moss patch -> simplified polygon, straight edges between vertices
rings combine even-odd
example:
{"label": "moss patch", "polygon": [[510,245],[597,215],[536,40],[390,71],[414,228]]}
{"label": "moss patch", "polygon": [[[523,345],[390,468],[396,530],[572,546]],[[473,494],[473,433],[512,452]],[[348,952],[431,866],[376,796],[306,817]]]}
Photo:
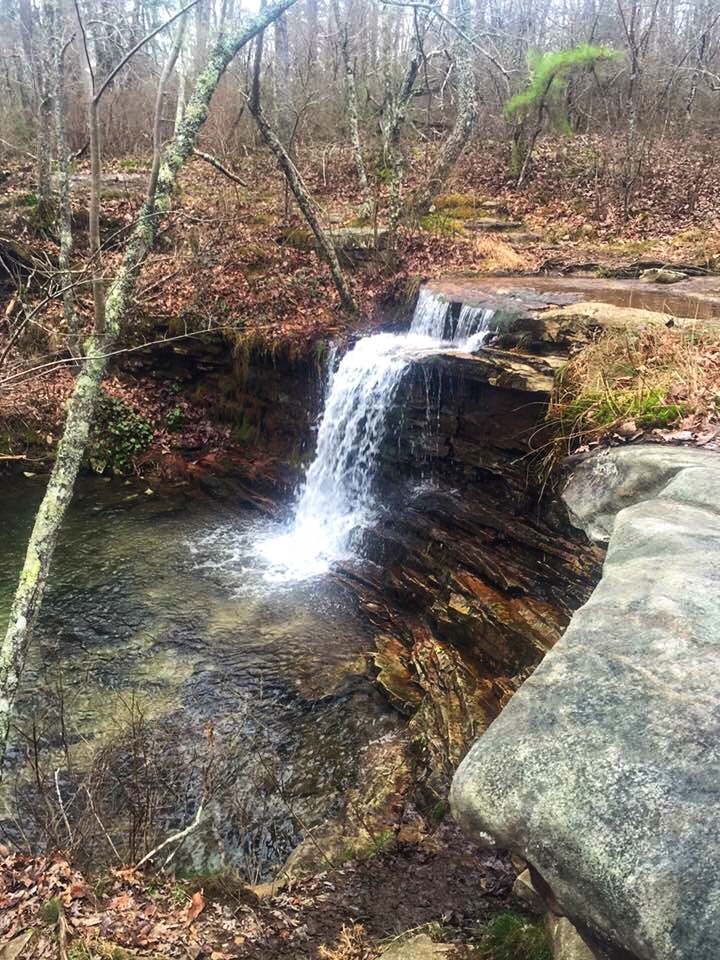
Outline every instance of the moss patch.
{"label": "moss patch", "polygon": [[717,421],[720,404],[720,333],[700,332],[688,327],[649,326],[645,328],[607,331],[573,357],[558,375],[548,417],[555,426],[562,443],[576,444],[621,429],[627,434],[641,430],[692,425],[694,429],[706,421]]}
{"label": "moss patch", "polygon": [[546,940],[544,928],[542,922],[532,922],[518,914],[507,911],[498,915],[487,924],[473,950],[473,956],[478,960],[552,960],[552,955]]}
{"label": "moss patch", "polygon": [[422,229],[435,235],[444,236],[448,236],[460,232],[464,229],[463,220],[454,217],[439,211],[434,211],[420,218],[419,225]]}

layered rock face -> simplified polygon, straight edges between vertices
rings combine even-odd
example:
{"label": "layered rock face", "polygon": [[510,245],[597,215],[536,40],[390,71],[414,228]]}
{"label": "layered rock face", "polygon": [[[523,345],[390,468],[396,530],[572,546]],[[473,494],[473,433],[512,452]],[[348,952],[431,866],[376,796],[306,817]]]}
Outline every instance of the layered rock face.
{"label": "layered rock face", "polygon": [[715,960],[720,954],[720,830],[716,814],[720,789],[720,568],[720,454],[696,450],[641,446],[606,451],[582,462],[571,477],[563,496],[573,517],[596,541],[610,541],[601,582],[588,602],[576,612],[564,636],[467,755],[453,779],[452,804],[456,817],[473,833],[486,835],[525,858],[555,911],[565,914],[597,946],[598,956],[644,960]]}
{"label": "layered rock face", "polygon": [[560,637],[573,611],[587,599],[599,573],[601,552],[572,530],[560,512],[540,507],[542,483],[534,453],[540,446],[555,364],[548,358],[489,348],[477,356],[449,353],[428,357],[414,365],[396,399],[397,428],[389,430],[383,456],[384,491],[392,508],[381,523],[366,534],[362,561],[342,571],[377,629],[375,663],[378,681],[394,704],[412,716],[410,727],[435,789],[444,796],[452,772],[474,738],[493,720],[516,689]]}

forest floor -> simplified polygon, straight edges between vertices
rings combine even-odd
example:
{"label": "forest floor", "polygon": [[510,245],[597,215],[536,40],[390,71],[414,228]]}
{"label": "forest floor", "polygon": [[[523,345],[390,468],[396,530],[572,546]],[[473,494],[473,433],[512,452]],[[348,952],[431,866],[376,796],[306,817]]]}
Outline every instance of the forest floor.
{"label": "forest floor", "polygon": [[[613,143],[590,137],[548,139],[540,144],[532,178],[520,192],[508,180],[506,148],[478,141],[467,152],[436,208],[418,223],[402,226],[395,255],[359,259],[348,272],[366,327],[377,321],[384,306],[411,297],[420,281],[454,273],[529,274],[582,270],[588,275],[639,262],[690,263],[711,270],[720,269],[720,171],[713,160],[710,142],[681,145],[663,141],[656,147],[624,219],[621,180]],[[123,348],[132,351],[151,341],[203,336],[211,329],[225,335],[237,351],[296,357],[309,356],[320,344],[352,333],[358,322],[341,315],[328,272],[312,250],[300,249],[288,238],[303,233],[303,225],[279,175],[263,154],[250,154],[232,165],[248,187],[240,187],[198,159],[183,172],[174,209],[142,274]],[[73,378],[66,362],[57,362],[61,347],[62,309],[58,299],[49,303],[6,357],[0,380],[0,423],[6,436],[0,456],[16,458],[32,447],[34,456],[52,455]],[[144,458],[145,465],[184,447],[207,455],[233,447],[229,434],[206,416],[206,411],[179,402],[165,383],[124,372],[121,356],[105,391],[149,421],[153,435],[151,455]],[[349,151],[335,144],[302,153],[301,170],[327,225],[337,228],[355,224],[360,203]],[[105,270],[111,276],[143,196],[145,158],[107,160],[102,208]],[[51,232],[33,228],[32,166],[8,164],[0,215],[0,235],[33,249],[41,275],[43,258],[52,263],[58,251]],[[73,180],[77,246],[81,255],[86,244],[87,172],[81,164]],[[516,220],[522,228],[513,232],[477,232],[473,223],[490,210],[495,217]],[[0,356],[18,303],[7,289],[0,320]],[[78,310],[89,326],[92,310],[89,284],[82,279],[77,288]],[[409,163],[408,190],[422,176],[428,157],[418,149]],[[28,285],[28,299],[42,296],[36,279]],[[386,188],[379,178],[373,187],[382,204]]]}
{"label": "forest floor", "polygon": [[18,946],[20,959],[54,960],[62,944],[61,960],[91,960],[95,958],[161,957],[266,960],[277,958],[307,958],[331,960],[369,960],[409,935],[425,931],[433,940],[465,947],[480,940],[484,925],[507,909],[514,873],[507,860],[476,847],[453,825],[445,822],[424,838],[399,838],[394,846],[367,859],[351,861],[292,885],[265,900],[229,875],[194,879],[164,878],[128,869],[114,870],[105,876],[89,878],[76,871],[61,855],[32,859],[8,852],[0,863],[0,958],[15,958],[11,944]]}

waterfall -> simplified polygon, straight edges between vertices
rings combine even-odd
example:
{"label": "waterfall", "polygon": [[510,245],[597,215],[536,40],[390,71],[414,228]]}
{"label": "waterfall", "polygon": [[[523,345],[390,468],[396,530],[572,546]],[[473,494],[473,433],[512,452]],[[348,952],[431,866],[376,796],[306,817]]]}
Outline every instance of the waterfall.
{"label": "waterfall", "polygon": [[410,333],[415,335],[428,337],[438,341],[446,340],[446,328],[450,310],[450,302],[434,295],[425,286],[419,290],[418,298],[411,324]]}
{"label": "waterfall", "polygon": [[293,520],[287,532],[266,539],[259,544],[260,553],[270,565],[268,577],[278,580],[296,580],[326,572],[332,562],[352,556],[356,534],[373,522],[380,512],[375,490],[377,463],[387,430],[387,416],[404,375],[414,360],[442,349],[470,349],[471,344],[480,345],[486,334],[491,311],[462,307],[453,336],[450,303],[422,288],[420,292],[409,332],[405,334],[382,333],[362,338],[344,356],[335,370],[331,366],[322,419],[318,431],[316,454],[298,499]]}
{"label": "waterfall", "polygon": [[480,347],[490,334],[489,324],[495,313],[492,309],[475,307],[463,304],[460,311],[453,340],[459,344],[463,350],[471,351]]}

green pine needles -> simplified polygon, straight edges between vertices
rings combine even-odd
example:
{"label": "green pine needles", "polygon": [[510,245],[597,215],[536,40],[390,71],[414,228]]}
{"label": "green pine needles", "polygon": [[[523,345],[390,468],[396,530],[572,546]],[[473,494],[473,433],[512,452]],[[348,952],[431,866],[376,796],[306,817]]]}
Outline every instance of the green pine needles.
{"label": "green pine needles", "polygon": [[564,92],[571,74],[585,67],[622,56],[619,52],[606,47],[584,43],[567,50],[561,50],[543,54],[532,50],[528,55],[528,65],[530,73],[530,81],[526,89],[515,94],[504,108],[508,116],[527,114],[535,105],[557,103]]}

